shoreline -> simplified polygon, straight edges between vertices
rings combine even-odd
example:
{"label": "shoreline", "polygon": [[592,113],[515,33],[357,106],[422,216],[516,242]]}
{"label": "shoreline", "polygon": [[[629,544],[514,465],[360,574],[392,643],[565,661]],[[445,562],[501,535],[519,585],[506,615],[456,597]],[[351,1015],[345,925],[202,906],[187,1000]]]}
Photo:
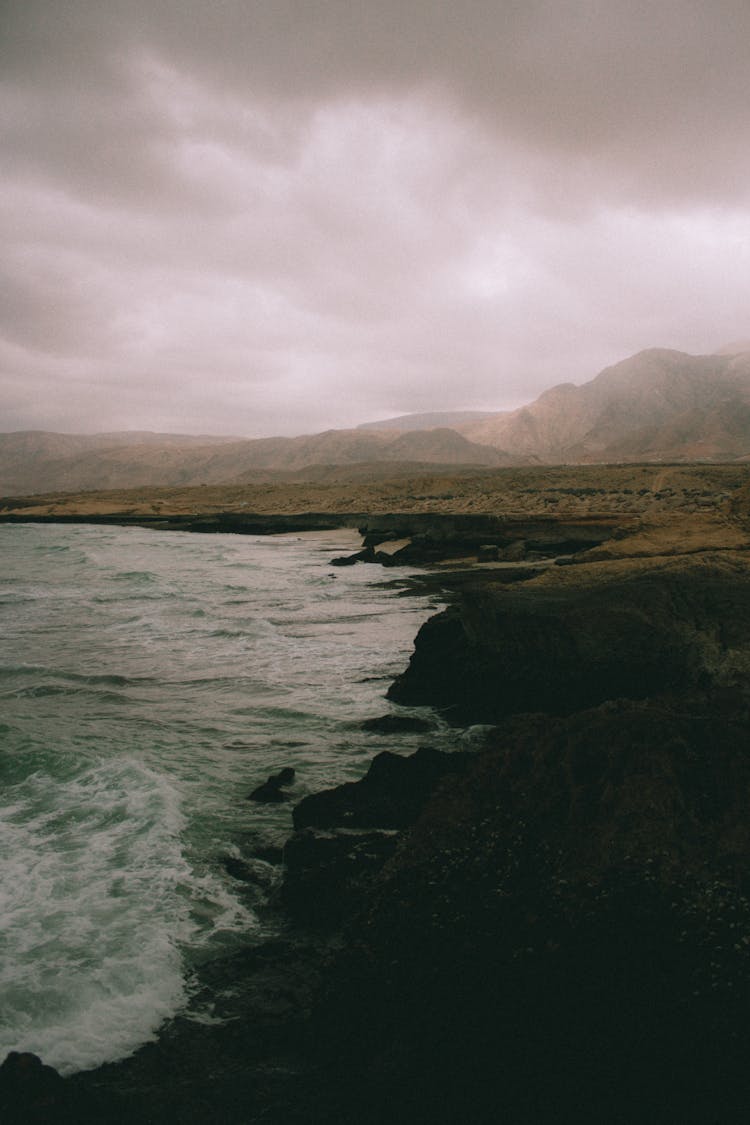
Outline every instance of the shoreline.
{"label": "shoreline", "polygon": [[[698,1125],[718,1106],[724,1123],[745,1121],[750,1096],[745,1067],[750,1003],[750,773],[744,748],[750,717],[750,507],[740,491],[732,505],[619,527],[561,560],[453,567],[456,539],[443,535],[427,540],[428,572],[415,582],[447,594],[449,605],[421,628],[410,665],[388,691],[395,702],[447,707],[458,721],[490,724],[485,747],[477,752],[390,754],[388,738],[364,779],[306,798],[295,810],[295,831],[288,842],[282,903],[289,921],[275,942],[237,957],[233,969],[250,1019],[206,1030],[179,1018],[130,1059],[67,1078],[52,1099],[79,1121],[272,1123],[276,1125],[493,1122],[504,1116],[518,1125],[679,1120]],[[385,570],[384,583],[405,582]]]}

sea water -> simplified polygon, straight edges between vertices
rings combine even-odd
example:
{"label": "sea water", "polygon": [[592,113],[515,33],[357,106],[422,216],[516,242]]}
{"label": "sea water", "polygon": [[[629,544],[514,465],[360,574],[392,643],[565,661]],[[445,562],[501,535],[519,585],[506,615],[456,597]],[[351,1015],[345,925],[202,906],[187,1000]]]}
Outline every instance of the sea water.
{"label": "sea water", "polygon": [[398,746],[359,729],[363,720],[391,709],[383,697],[389,681],[407,664],[414,636],[435,605],[425,596],[398,597],[374,567],[331,568],[329,559],[347,549],[339,534],[265,537],[181,533],[111,526],[31,525],[0,526],[0,1061],[9,1049],[33,1051],[65,1074],[125,1056],[153,1036],[160,1023],[187,1007],[194,967],[263,938],[267,925],[257,894],[227,871],[226,856],[240,861],[262,842],[281,841],[291,828],[289,805],[262,806],[247,800],[248,793],[281,766],[296,768],[293,797],[362,776],[372,755],[384,747],[409,752],[425,739],[399,735]]}

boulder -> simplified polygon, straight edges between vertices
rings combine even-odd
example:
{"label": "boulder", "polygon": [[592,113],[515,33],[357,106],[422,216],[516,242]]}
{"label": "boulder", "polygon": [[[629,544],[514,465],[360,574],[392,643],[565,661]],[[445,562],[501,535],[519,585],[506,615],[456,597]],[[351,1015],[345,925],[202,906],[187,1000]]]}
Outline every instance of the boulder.
{"label": "boulder", "polygon": [[309,827],[322,828],[404,828],[414,823],[430,793],[440,781],[449,776],[464,773],[470,754],[449,754],[425,746],[406,758],[385,750],[374,758],[366,775],[360,781],[348,783],[305,797],[293,810],[294,827],[298,830]]}
{"label": "boulder", "polygon": [[369,732],[381,734],[408,733],[423,733],[434,729],[434,725],[429,721],[416,716],[411,716],[391,714],[381,716],[366,720],[362,724],[361,729]]}
{"label": "boulder", "polygon": [[11,1051],[0,1066],[0,1119],[6,1125],[34,1125],[34,1123],[51,1122],[64,1119],[67,1108],[67,1089],[63,1079],[54,1068],[45,1065],[37,1055],[27,1052]]}
{"label": "boulder", "polygon": [[278,803],[288,800],[288,794],[281,791],[293,783],[295,776],[295,770],[291,767],[285,767],[278,772],[269,776],[267,780],[250,794],[247,799],[262,803]]}
{"label": "boulder", "polygon": [[337,556],[330,560],[330,566],[342,567],[354,565],[358,562],[371,562],[376,561],[372,547],[365,547],[364,549],[345,556]]}

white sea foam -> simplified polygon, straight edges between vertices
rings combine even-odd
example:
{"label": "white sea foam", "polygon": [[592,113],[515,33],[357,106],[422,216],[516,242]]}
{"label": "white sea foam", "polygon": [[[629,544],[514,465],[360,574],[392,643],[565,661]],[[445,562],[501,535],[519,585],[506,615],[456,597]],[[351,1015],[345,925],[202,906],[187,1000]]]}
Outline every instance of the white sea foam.
{"label": "white sea foam", "polygon": [[[418,599],[396,599],[370,586],[373,570],[350,568],[332,578],[326,561],[340,550],[323,539],[274,541],[227,535],[181,536],[151,530],[89,527],[0,527],[5,575],[14,603],[3,605],[0,747],[0,1057],[9,1049],[31,1050],[66,1073],[124,1056],[153,1036],[163,1020],[183,1009],[193,1018],[215,1019],[203,991],[190,1008],[189,984],[203,962],[233,953],[260,931],[253,907],[264,892],[230,877],[221,858],[243,858],[248,840],[280,841],[291,827],[289,805],[257,806],[244,800],[247,793],[281,765],[297,768],[294,797],[362,774],[372,753],[372,736],[358,733],[358,722],[382,710],[385,678],[404,666],[415,632],[430,610]],[[404,735],[402,750],[416,748]]]}
{"label": "white sea foam", "polygon": [[15,800],[4,808],[0,830],[0,852],[6,859],[0,902],[0,937],[4,951],[0,971],[0,1058],[8,1049],[32,1050],[65,1073],[130,1053],[186,1002],[181,947],[195,940],[199,924],[192,918],[196,900],[209,902],[215,926],[248,923],[240,905],[205,876],[197,878],[182,853],[180,795],[174,783],[134,759],[118,758],[88,770],[66,783],[37,772],[16,788]]}

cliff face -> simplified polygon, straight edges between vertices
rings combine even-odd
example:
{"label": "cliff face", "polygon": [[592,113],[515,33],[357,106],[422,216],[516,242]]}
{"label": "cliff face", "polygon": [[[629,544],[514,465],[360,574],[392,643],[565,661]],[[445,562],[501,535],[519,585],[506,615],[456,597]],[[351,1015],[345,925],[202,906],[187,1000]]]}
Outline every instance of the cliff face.
{"label": "cliff face", "polygon": [[398,703],[434,705],[458,721],[493,722],[524,710],[566,714],[615,698],[642,699],[661,692],[695,689],[719,677],[728,684],[750,668],[750,586],[744,561],[718,555],[708,559],[702,556],[659,561],[651,566],[635,565],[608,579],[606,566],[564,569],[528,583],[500,590],[485,586],[465,592],[462,603],[429,620],[418,635],[410,665],[390,688],[389,697]]}
{"label": "cliff face", "polygon": [[599,1123],[745,1121],[750,1097],[746,1060],[750,1046],[750,762],[746,747],[750,712],[750,569],[743,559],[720,555],[609,567],[572,567],[520,587],[464,593],[463,603],[424,626],[409,670],[393,688],[397,699],[431,703],[496,722],[489,748],[431,791],[416,822],[372,880],[364,908],[350,921],[348,945],[333,968],[317,1018],[321,1057],[348,1078],[324,1097],[331,1121],[357,1107],[357,1120],[407,1122]]}
{"label": "cliff face", "polygon": [[745,748],[747,713],[721,717],[701,702],[675,708],[650,702],[616,702],[564,718],[527,716],[506,722],[467,777],[436,792],[396,856],[385,866],[368,908],[352,925],[349,947],[335,968],[319,1015],[321,1040],[354,1077],[344,1103],[359,1081],[360,1120],[378,1122],[398,1091],[390,1121],[566,1123],[746,1121],[747,1107],[748,1005],[750,1001],[750,842],[747,829],[750,774]]}

